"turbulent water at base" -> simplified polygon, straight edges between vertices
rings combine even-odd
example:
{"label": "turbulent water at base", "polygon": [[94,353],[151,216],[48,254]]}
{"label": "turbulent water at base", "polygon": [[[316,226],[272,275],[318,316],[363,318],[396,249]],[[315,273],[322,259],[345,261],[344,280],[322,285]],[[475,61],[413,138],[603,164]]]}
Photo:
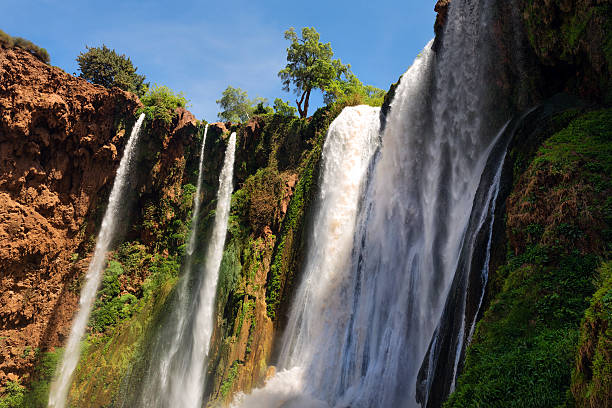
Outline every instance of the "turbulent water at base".
{"label": "turbulent water at base", "polygon": [[97,238],[95,250],[86,275],[84,284],[80,294],[79,309],[73,322],[70,334],[63,355],[61,364],[58,368],[56,376],[51,386],[48,407],[61,408],[66,407],[66,400],[74,371],[80,358],[80,342],[85,332],[93,304],[95,300],[97,291],[100,284],[106,262],[106,256],[117,230],[117,223],[122,206],[131,165],[135,156],[136,147],[145,115],[141,114],[133,127],[118,168],[110,195],[107,208],[103,218],[100,231]]}
{"label": "turbulent water at base", "polygon": [[[325,214],[334,210],[334,196],[321,194],[313,225],[313,233],[303,278],[293,305],[283,339],[277,374],[265,387],[235,401],[234,406],[255,407],[417,407],[416,386],[418,373],[441,316],[455,274],[466,237],[478,187],[488,158],[499,138],[501,125],[487,114],[493,110],[486,72],[489,62],[490,0],[457,0],[451,2],[443,47],[435,53],[429,43],[402,78],[394,96],[381,138],[382,144],[373,157],[363,196],[351,196],[352,208],[359,208],[350,249],[337,250],[337,243],[325,235],[325,220],[339,218],[342,214]],[[339,156],[338,171],[332,177],[324,164],[321,176],[336,178],[334,188],[344,193],[339,184],[345,175],[345,154]],[[367,134],[372,125],[364,122],[342,124],[348,128],[361,127],[357,134]],[[455,361],[447,361],[447,370],[454,371]],[[328,159],[324,150],[323,163]]]}
{"label": "turbulent water at base", "polygon": [[[205,387],[205,370],[214,320],[213,310],[220,266],[226,236],[233,183],[233,171],[236,141],[236,134],[232,133],[227,146],[223,167],[220,174],[216,209],[212,232],[208,242],[203,265],[198,273],[191,266],[195,245],[195,231],[199,209],[198,197],[195,201],[191,235],[184,272],[178,287],[178,305],[174,307],[170,318],[166,322],[153,347],[154,352],[149,356],[152,360],[142,389],[138,406],[143,407],[167,407],[198,408],[202,406],[203,391]],[[198,185],[198,196],[201,182],[202,158],[201,158]]]}

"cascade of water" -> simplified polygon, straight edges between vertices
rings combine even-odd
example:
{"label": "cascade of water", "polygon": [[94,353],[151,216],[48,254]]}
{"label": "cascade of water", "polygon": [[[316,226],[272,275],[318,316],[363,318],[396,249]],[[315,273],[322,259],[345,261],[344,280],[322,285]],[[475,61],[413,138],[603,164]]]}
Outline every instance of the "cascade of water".
{"label": "cascade of water", "polygon": [[501,131],[490,154],[475,195],[473,206],[453,280],[439,324],[435,331],[428,351],[418,375],[417,399],[424,407],[441,405],[453,389],[465,347],[469,343],[484,296],[484,292],[488,278],[490,254],[498,195],[500,188],[501,178],[507,147],[512,135],[506,124]]}
{"label": "cascade of water", "polygon": [[102,276],[106,260],[106,256],[116,232],[118,215],[120,211],[131,164],[135,156],[135,149],[145,115],[141,114],[133,128],[124,150],[123,156],[120,162],[109,198],[108,204],[97,239],[95,250],[85,278],[85,283],[81,291],[79,303],[79,309],[73,323],[63,356],[61,364],[58,368],[56,376],[51,386],[48,407],[61,408],[66,407],[66,401],[74,370],[80,357],[80,342],[85,332],[91,311]]}
{"label": "cascade of water", "polygon": [[[321,406],[351,407],[392,406],[415,407],[417,375],[439,320],[458,265],[472,210],[476,193],[486,162],[500,135],[490,131],[500,125],[487,116],[490,99],[484,67],[489,61],[487,37],[490,33],[486,0],[458,0],[452,3],[442,49],[435,56],[429,44],[402,78],[390,108],[382,137],[382,146],[375,156],[357,221],[350,262],[333,260],[346,269],[330,278],[322,263],[314,278],[308,279],[308,265],[290,316],[279,361],[282,377],[269,382],[278,385],[277,401],[300,407]],[[309,252],[306,264],[322,262],[314,257],[331,252],[334,243],[316,239],[309,244],[322,247],[319,252]],[[251,394],[254,401],[269,401],[274,390],[268,386]],[[255,407],[248,395],[242,398],[242,406]],[[322,217],[321,212],[330,210],[320,205],[316,217]],[[448,364],[450,371],[454,369],[452,360]]]}
{"label": "cascade of water", "polygon": [[150,354],[155,361],[152,361],[153,367],[148,371],[142,387],[142,396],[139,406],[158,406],[169,394],[171,380],[174,373],[171,372],[173,361],[177,358],[177,354],[183,345],[183,337],[191,312],[188,304],[194,299],[190,290],[190,284],[194,281],[193,270],[193,254],[196,246],[199,215],[201,204],[201,193],[203,174],[204,155],[208,128],[208,123],[204,131],[199,159],[198,176],[192,214],[189,239],[187,245],[187,249],[183,267],[183,272],[176,291],[177,295],[177,301],[160,332],[158,332]]}
{"label": "cascade of water", "polygon": [[[223,166],[220,174],[215,216],[211,236],[208,242],[203,266],[200,274],[195,274],[191,265],[194,246],[199,198],[195,201],[191,236],[187,256],[185,270],[177,291],[178,305],[174,307],[161,332],[157,334],[150,356],[152,366],[148,370],[144,384],[141,388],[137,407],[170,407],[201,408],[205,381],[204,371],[206,366],[209,346],[213,328],[214,318],[213,311],[219,271],[226,236],[233,185],[233,171],[236,141],[236,134],[232,133],[227,146]],[[201,178],[200,173],[197,194],[200,192]],[[135,404],[127,400],[127,407]],[[202,165],[202,157],[200,163],[200,172]]]}
{"label": "cascade of water", "polygon": [[[294,302],[285,336],[280,366],[287,371],[282,371],[261,390],[257,390],[248,396],[242,396],[242,400],[234,403],[245,407],[277,406],[289,400],[300,406],[327,406],[321,401],[316,402],[304,395],[306,382],[304,378],[305,370],[320,372],[330,370],[342,353],[342,345],[335,341],[346,329],[348,322],[347,305],[342,304],[342,297],[335,297],[335,293],[349,278],[350,270],[349,265],[360,198],[363,194],[364,181],[371,158],[379,142],[379,109],[366,106],[346,107],[330,126],[322,153],[320,187],[316,203],[317,209],[309,239],[310,245],[303,275],[303,280]],[[326,350],[335,357],[327,360],[315,358],[322,350]],[[335,381],[334,375],[330,375],[326,380]]]}
{"label": "cascade of water", "polygon": [[196,239],[197,226],[199,214],[201,203],[201,191],[203,175],[203,165],[204,151],[207,134],[209,125],[206,123],[205,130],[203,136],[200,155],[199,159],[198,176],[195,196],[194,199],[194,205],[192,214],[192,218],[190,235],[188,244],[187,253],[188,257],[191,258],[195,247]]}
{"label": "cascade of water", "polygon": [[203,272],[203,281],[196,299],[195,318],[192,328],[192,346],[190,356],[185,360],[181,371],[172,378],[174,385],[171,389],[171,407],[198,408],[202,405],[203,391],[205,387],[205,367],[208,360],[208,355],[214,320],[214,308],[218,279],[218,273],[221,263],[227,230],[232,191],[233,191],[233,173],[236,139],[235,131],[230,137],[225,156],[224,164],[220,176],[214,225],[207,251]]}

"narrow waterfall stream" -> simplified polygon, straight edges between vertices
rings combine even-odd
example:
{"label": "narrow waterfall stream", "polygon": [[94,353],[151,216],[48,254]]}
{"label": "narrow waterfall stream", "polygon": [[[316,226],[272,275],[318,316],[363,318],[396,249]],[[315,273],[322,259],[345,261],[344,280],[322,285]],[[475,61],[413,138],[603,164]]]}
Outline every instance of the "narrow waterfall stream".
{"label": "narrow waterfall stream", "polygon": [[184,261],[183,272],[176,290],[178,298],[177,303],[172,310],[170,317],[165,323],[157,335],[157,341],[153,346],[152,360],[153,368],[149,370],[144,380],[142,405],[150,405],[158,395],[168,394],[171,380],[170,371],[171,365],[182,345],[183,334],[191,312],[189,305],[193,298],[190,292],[190,285],[194,279],[193,263],[194,251],[196,247],[199,216],[201,204],[201,193],[203,178],[204,156],[208,126],[206,125],[203,136],[199,159],[197,184],[194,198],[189,239]]}
{"label": "narrow waterfall stream", "polygon": [[48,407],[61,408],[66,407],[66,401],[73,374],[80,357],[80,342],[86,330],[90,315],[103,274],[106,263],[106,256],[117,230],[117,220],[122,207],[128,178],[135,155],[135,150],[139,137],[141,127],[145,117],[144,112],[138,119],[133,127],[118,168],[110,195],[107,208],[103,218],[100,231],[97,238],[95,250],[86,275],[84,285],[81,291],[78,311],[72,324],[71,331],[64,352],[61,364],[58,368],[55,378],[51,386]]}
{"label": "narrow waterfall stream", "polygon": [[183,275],[177,289],[178,300],[169,317],[158,334],[150,355],[151,365],[146,374],[137,406],[144,407],[201,407],[205,380],[204,375],[210,340],[212,333],[214,315],[213,311],[219,271],[226,235],[233,184],[233,172],[236,143],[236,133],[231,134],[227,147],[223,167],[220,174],[215,217],[212,232],[208,242],[203,265],[199,271],[192,265],[195,246],[197,222],[199,209],[199,196],[202,180],[202,152],[200,159],[200,171],[190,237]]}

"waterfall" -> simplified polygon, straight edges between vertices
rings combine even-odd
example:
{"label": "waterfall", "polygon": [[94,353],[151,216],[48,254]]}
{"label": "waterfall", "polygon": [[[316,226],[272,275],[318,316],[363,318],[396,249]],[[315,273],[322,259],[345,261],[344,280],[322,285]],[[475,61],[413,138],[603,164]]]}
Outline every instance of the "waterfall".
{"label": "waterfall", "polygon": [[78,311],[74,320],[62,360],[55,378],[51,386],[48,407],[61,408],[66,407],[66,401],[73,374],[80,357],[80,342],[86,330],[90,314],[103,273],[106,262],[106,256],[116,232],[119,213],[123,204],[122,199],[126,191],[126,185],[131,165],[135,156],[135,149],[139,136],[141,127],[145,117],[143,112],[136,122],[125,147],[115,178],[109,198],[108,204],[97,239],[95,250],[86,275],[84,285],[81,291]]}
{"label": "waterfall", "polygon": [[208,130],[208,123],[204,131],[200,152],[196,190],[194,198],[189,238],[183,266],[183,272],[176,290],[178,296],[177,303],[172,309],[169,317],[156,336],[155,342],[149,355],[155,368],[149,370],[144,380],[143,391],[140,406],[154,406],[162,404],[163,399],[168,395],[172,377],[171,366],[183,344],[183,334],[191,312],[189,304],[193,299],[190,292],[190,284],[194,281],[193,270],[194,252],[197,242],[198,223],[201,204],[201,191],[203,179],[203,173],[204,155]]}
{"label": "waterfall", "polygon": [[215,216],[211,237],[208,242],[204,262],[200,274],[194,273],[192,265],[199,208],[199,197],[202,173],[202,153],[200,159],[200,171],[190,237],[183,276],[177,290],[178,302],[157,337],[150,354],[151,364],[142,388],[137,406],[144,407],[174,407],[197,408],[201,407],[205,381],[204,374],[214,322],[214,305],[219,272],[228,224],[231,196],[233,188],[233,171],[236,141],[236,134],[232,133],[226,150],[224,162],[220,175]]}
{"label": "waterfall", "polygon": [[[387,115],[380,147],[373,157],[357,218],[350,256],[339,260],[335,242],[316,236],[321,226],[315,220],[312,246],[307,257],[305,274],[293,304],[278,363],[280,371],[265,387],[247,396],[239,396],[234,405],[256,408],[264,403],[272,407],[416,407],[418,374],[442,315],[460,261],[475,249],[466,246],[478,229],[470,227],[470,218],[479,222],[496,195],[494,165],[483,175],[489,158],[498,165],[505,146],[498,117],[490,115],[495,95],[488,81],[491,61],[491,0],[458,0],[451,3],[442,48],[435,54],[429,43],[401,79]],[[460,360],[445,361],[445,370],[455,376]],[[316,209],[316,220],[331,216],[321,213],[330,209],[323,201]],[[489,181],[477,196],[483,176]],[[316,271],[311,277],[310,265],[315,265]],[[454,327],[458,333],[466,328]]]}
{"label": "waterfall", "polygon": [[203,272],[203,281],[196,300],[195,319],[191,333],[193,340],[191,355],[182,371],[173,378],[175,385],[172,389],[172,407],[199,408],[202,404],[203,391],[205,386],[205,371],[214,322],[214,308],[218,279],[218,273],[221,263],[227,230],[232,191],[233,191],[233,171],[236,141],[235,131],[230,137],[225,156],[224,164],[220,175],[216,211],[213,229],[207,251]]}
{"label": "waterfall", "polygon": [[198,170],[198,175],[192,215],[191,228],[187,251],[187,257],[191,260],[195,246],[198,221],[201,203],[201,191],[203,176],[203,163],[205,144],[209,125],[206,124],[201,147]]}
{"label": "waterfall", "polygon": [[[302,396],[305,371],[320,373],[331,370],[342,354],[341,345],[334,340],[345,331],[349,320],[342,297],[336,297],[335,293],[349,278],[350,270],[349,266],[360,199],[363,194],[364,181],[371,158],[379,142],[379,109],[367,106],[346,107],[330,126],[323,148],[318,196],[316,200],[316,213],[309,239],[309,248],[302,283],[295,299],[284,338],[280,367],[286,370],[278,373],[263,390],[257,390],[234,404],[249,407],[278,406],[286,401],[302,401],[301,405],[323,404]],[[324,350],[333,355],[332,359],[318,359],[317,355]],[[335,381],[334,376],[330,375],[326,380]]]}

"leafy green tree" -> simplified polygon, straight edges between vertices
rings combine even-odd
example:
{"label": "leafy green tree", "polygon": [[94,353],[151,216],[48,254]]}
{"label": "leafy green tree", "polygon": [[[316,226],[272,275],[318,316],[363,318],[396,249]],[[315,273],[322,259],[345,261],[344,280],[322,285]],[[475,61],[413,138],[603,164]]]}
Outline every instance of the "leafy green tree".
{"label": "leafy green tree", "polygon": [[283,89],[289,92],[293,86],[295,94],[300,97],[296,101],[300,117],[305,118],[308,112],[310,94],[313,89],[319,89],[326,92],[333,82],[340,79],[342,75],[348,75],[350,71],[350,65],[343,65],[339,59],[332,59],[333,53],[330,43],[321,44],[319,34],[313,27],[303,27],[300,39],[296,33],[295,28],[291,28],[285,32],[285,39],[292,41],[287,50],[287,66],[277,74],[283,82]]}
{"label": "leafy green tree", "polygon": [[221,107],[222,111],[218,115],[220,119],[232,122],[246,122],[253,114],[262,114],[271,113],[272,109],[267,106],[268,102],[267,98],[257,97],[252,100],[248,98],[248,93],[240,88],[236,88],[229,86],[223,91],[221,99],[215,101]]}
{"label": "leafy green tree", "polygon": [[274,113],[272,107],[268,106],[267,105],[267,99],[263,98],[260,98],[265,100],[258,102],[253,112],[253,115],[266,114]]}
{"label": "leafy green tree", "polygon": [[182,92],[174,93],[168,86],[159,86],[155,85],[149,89],[145,95],[140,98],[144,106],[139,113],[144,112],[149,120],[159,119],[167,123],[170,123],[176,114],[175,110],[180,107],[186,107],[188,101],[185,97]]}
{"label": "leafy green tree", "polygon": [[274,101],[274,106],[273,106],[275,113],[284,116],[294,116],[296,113],[297,109],[289,105],[289,103],[277,97]]}
{"label": "leafy green tree", "polygon": [[244,122],[250,117],[251,109],[251,103],[246,92],[239,88],[236,88],[229,86],[223,91],[221,99],[215,101],[221,107],[222,111],[217,115],[223,120],[234,122]]}
{"label": "leafy green tree", "polygon": [[337,102],[345,106],[364,104],[375,106],[382,106],[386,92],[383,90],[370,85],[364,85],[353,73],[348,73],[345,80],[334,80],[329,86],[324,94],[324,102],[329,105]]}
{"label": "leafy green tree", "polygon": [[132,92],[140,97],[144,96],[147,91],[148,86],[145,82],[145,76],[136,73],[137,69],[132,63],[129,57],[117,54],[115,50],[107,48],[104,44],[102,47],[86,47],[88,52],[80,53],[77,59],[81,73],[80,76],[92,83],[102,85],[108,88],[116,86],[126,91]]}

